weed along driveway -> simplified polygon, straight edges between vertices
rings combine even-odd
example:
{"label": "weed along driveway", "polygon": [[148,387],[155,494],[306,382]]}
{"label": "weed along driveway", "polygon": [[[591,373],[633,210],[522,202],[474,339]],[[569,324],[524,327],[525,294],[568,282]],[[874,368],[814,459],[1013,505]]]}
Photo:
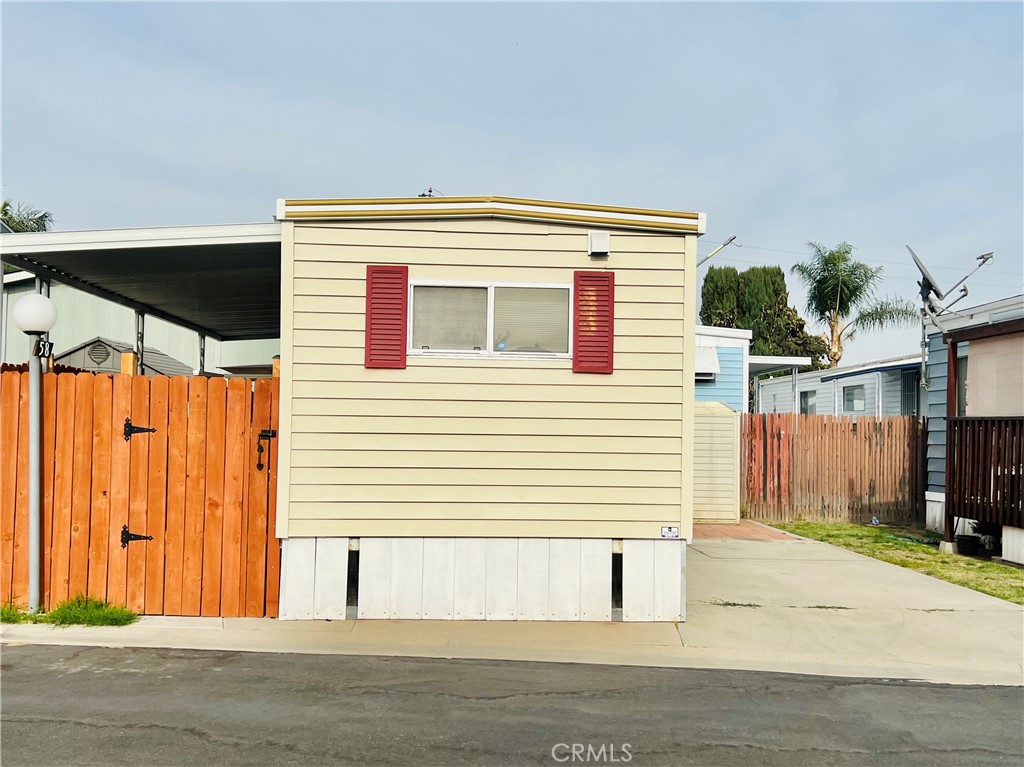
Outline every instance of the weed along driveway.
{"label": "weed along driveway", "polygon": [[688,615],[680,630],[688,651],[698,657],[711,656],[736,668],[769,669],[844,676],[887,676],[971,684],[1024,685],[1024,607],[833,546],[745,522],[757,535],[725,538],[738,532],[701,531],[689,550]]}

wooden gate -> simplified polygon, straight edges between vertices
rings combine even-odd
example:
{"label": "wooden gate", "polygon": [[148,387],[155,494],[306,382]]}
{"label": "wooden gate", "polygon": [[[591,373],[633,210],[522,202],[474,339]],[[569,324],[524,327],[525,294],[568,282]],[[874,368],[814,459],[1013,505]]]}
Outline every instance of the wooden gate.
{"label": "wooden gate", "polygon": [[[43,601],[47,608],[78,594],[87,594],[147,614],[239,617],[277,616],[280,550],[275,531],[278,401],[278,379],[175,378],[82,374],[43,375],[42,430]],[[0,376],[0,598],[5,604],[26,605],[28,589],[28,374],[7,371]],[[124,543],[123,532],[152,538]]]}

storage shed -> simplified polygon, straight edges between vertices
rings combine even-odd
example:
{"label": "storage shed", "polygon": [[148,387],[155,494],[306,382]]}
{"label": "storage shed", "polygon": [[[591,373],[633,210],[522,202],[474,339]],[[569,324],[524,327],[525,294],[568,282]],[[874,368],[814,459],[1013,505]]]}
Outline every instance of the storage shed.
{"label": "storage shed", "polygon": [[[361,618],[610,620],[614,601],[627,621],[677,621],[685,617],[685,560],[694,514],[694,380],[697,238],[704,230],[704,214],[493,197],[280,201],[276,217],[282,222],[281,401],[277,531],[282,544],[282,618],[345,618],[350,574]],[[621,570],[621,594],[613,594],[613,568]]]}

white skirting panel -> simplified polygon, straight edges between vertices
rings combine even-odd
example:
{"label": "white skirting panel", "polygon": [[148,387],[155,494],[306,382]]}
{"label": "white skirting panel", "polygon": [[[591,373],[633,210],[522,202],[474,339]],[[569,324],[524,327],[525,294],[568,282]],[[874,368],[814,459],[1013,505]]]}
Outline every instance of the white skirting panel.
{"label": "white skirting panel", "polygon": [[622,615],[623,621],[640,622],[650,621],[669,622],[685,620],[685,542],[681,540],[624,540],[622,559],[623,574]]}
{"label": "white skirting panel", "polygon": [[346,616],[348,562],[349,551],[347,538],[316,538],[316,543],[313,594],[313,619],[344,620]]}
{"label": "white skirting panel", "polygon": [[360,542],[359,618],[411,618],[473,620],[511,620],[606,621],[611,619],[611,540],[541,539],[362,538]]}
{"label": "white skirting panel", "polygon": [[456,566],[454,538],[428,538],[423,540],[423,580],[422,599],[423,603],[422,618],[430,620],[450,620],[454,618],[455,604],[455,576]]}
{"label": "white skirting panel", "polygon": [[612,617],[612,566],[612,549],[609,540],[597,539],[581,539],[580,544],[580,618],[584,621],[610,621]]}
{"label": "white skirting panel", "polygon": [[485,577],[486,585],[485,604],[487,620],[516,620],[518,584],[518,539],[485,539],[486,550]]}
{"label": "white skirting panel", "polygon": [[943,532],[945,522],[944,518],[945,512],[945,493],[940,493],[926,492],[926,528],[938,532]]}
{"label": "white skirting panel", "polygon": [[[359,545],[358,618],[377,619],[611,621],[612,541],[607,539],[361,538]],[[282,542],[281,619],[345,619],[349,544],[348,538],[291,538]],[[674,540],[624,540],[623,545],[623,621],[679,621],[685,619],[685,541]],[[1003,551],[1012,553],[1014,544],[1024,549],[1024,532],[1006,528]]]}
{"label": "white skirting panel", "polygon": [[486,540],[482,538],[460,538],[455,540],[454,555],[454,618],[458,620],[484,620],[486,616],[485,600],[486,562]]}
{"label": "white skirting panel", "polygon": [[279,616],[280,620],[323,619],[344,619],[347,588],[348,538],[290,538],[282,540],[281,589]]}
{"label": "white skirting panel", "polygon": [[1024,529],[1004,525],[1002,529],[1002,559],[1019,564],[1024,564]]}

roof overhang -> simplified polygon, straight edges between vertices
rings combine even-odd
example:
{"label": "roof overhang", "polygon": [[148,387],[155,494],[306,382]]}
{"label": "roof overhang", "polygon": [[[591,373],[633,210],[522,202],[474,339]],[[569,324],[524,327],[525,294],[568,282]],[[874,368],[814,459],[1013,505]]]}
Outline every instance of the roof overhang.
{"label": "roof overhang", "polygon": [[904,369],[916,369],[920,367],[921,361],[921,355],[912,355],[905,357],[872,363],[868,363],[844,368],[834,368],[832,372],[822,371],[821,381],[826,382],[853,376]]}
{"label": "roof overhang", "polygon": [[811,357],[781,356],[751,355],[748,360],[749,375],[753,376],[783,370],[788,370],[795,368],[809,366],[811,362]]}
{"label": "roof overhang", "polygon": [[0,256],[4,261],[48,280],[58,282],[222,341],[278,338],[280,328],[281,225],[276,223],[256,224],[5,234],[0,237]]}
{"label": "roof overhang", "polygon": [[706,231],[706,219],[704,213],[636,208],[494,196],[473,197],[426,197],[362,199],[278,199],[276,217],[279,221],[333,220],[495,218],[593,226],[700,235]]}

